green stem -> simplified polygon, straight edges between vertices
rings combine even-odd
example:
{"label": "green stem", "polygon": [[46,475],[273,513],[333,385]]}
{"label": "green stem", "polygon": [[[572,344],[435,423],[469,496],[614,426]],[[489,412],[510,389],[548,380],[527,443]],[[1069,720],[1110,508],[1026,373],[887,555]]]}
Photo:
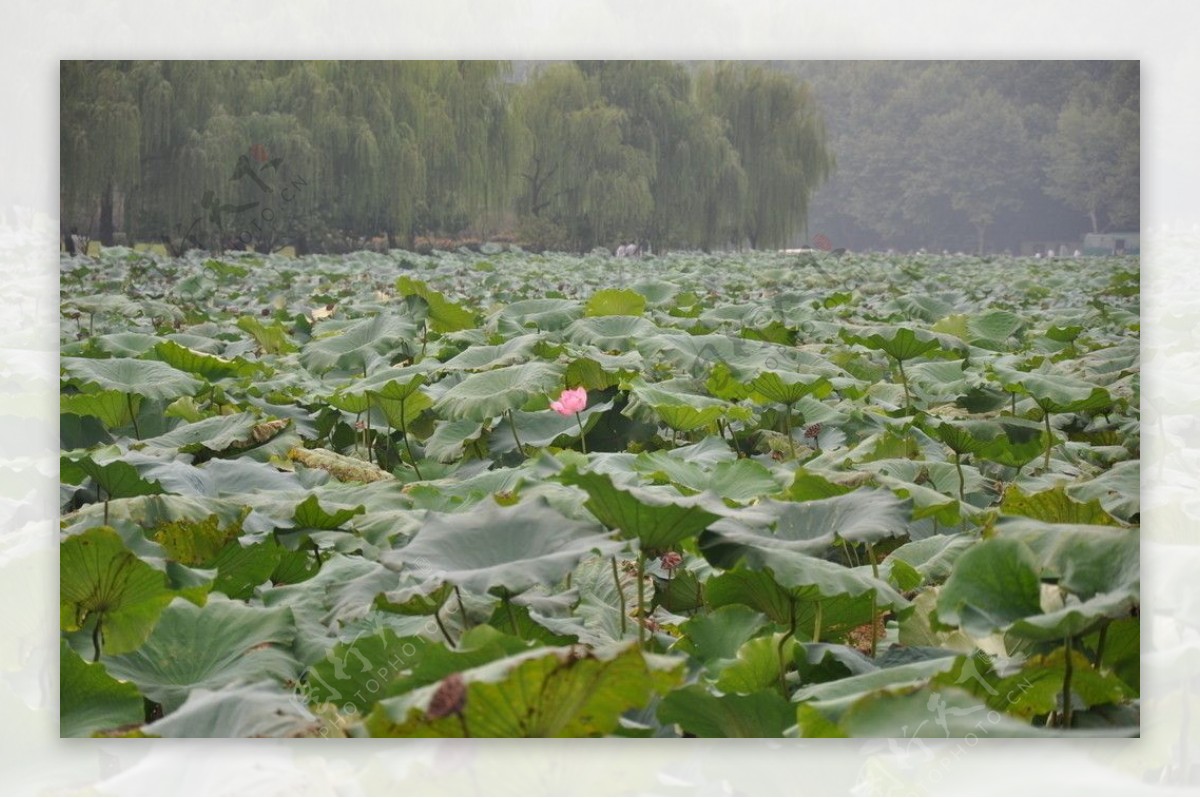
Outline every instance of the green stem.
{"label": "green stem", "polygon": [[437,625],[448,645],[452,649],[456,648],[456,645],[443,623],[440,617],[440,610],[434,612],[434,618]]}
{"label": "green stem", "polygon": [[639,647],[644,649],[645,633],[644,600],[644,571],[645,561],[644,552],[639,548],[637,563],[637,568],[638,634]]}
{"label": "green stem", "polygon": [[789,617],[790,621],[789,630],[781,638],[777,648],[780,669],[779,676],[780,688],[784,698],[789,699],[786,683],[786,673],[787,669],[784,660],[784,645],[788,639],[794,638],[796,627],[796,600],[789,595]]}
{"label": "green stem", "polygon": [[1101,666],[1109,622],[1105,621],[1100,630],[1095,652],[1094,666],[1098,671]]}
{"label": "green stem", "polygon": [[903,365],[903,359],[896,358],[900,372],[905,399],[905,411],[909,409],[911,403],[906,374]]}
{"label": "green stem", "polygon": [[461,594],[459,590],[458,586],[454,586],[454,591],[462,618],[464,633],[469,627],[469,622]]}
{"label": "green stem", "polygon": [[820,641],[822,621],[822,605],[819,600],[815,603],[814,626],[812,640],[815,643]]}
{"label": "green stem", "polygon": [[961,454],[955,450],[955,465],[957,470],[959,481],[959,489],[960,501],[965,501],[965,479],[961,464]]}
{"label": "green stem", "polygon": [[1072,653],[1073,645],[1072,637],[1068,635],[1065,642],[1065,656],[1064,675],[1062,695],[1063,706],[1062,723],[1062,728],[1070,728],[1072,724],[1071,689],[1071,684],[1073,673]]}
{"label": "green stem", "polygon": [[587,456],[587,450],[584,429],[580,415],[577,411],[575,414],[580,431],[580,440],[583,454]]}
{"label": "green stem", "polygon": [[423,479],[415,457],[413,454],[406,430],[405,415],[404,399],[400,399],[400,428],[407,452],[408,452],[411,463],[418,479]]}
{"label": "green stem", "polygon": [[[871,638],[870,654],[872,659],[876,658],[877,650],[876,621],[877,613],[877,593],[872,589],[871,600],[871,611],[870,632]],[[876,559],[872,543],[868,542],[866,545],[868,554],[872,568],[873,577],[877,580],[879,579],[878,565]]]}
{"label": "green stem", "polygon": [[613,579],[620,606],[621,620],[621,633],[622,637],[625,635],[627,626],[627,609],[624,594],[620,582],[616,556],[611,557]]}
{"label": "green stem", "polygon": [[509,592],[505,591],[502,601],[505,607],[506,611],[514,636],[520,637],[520,633],[512,609]]}
{"label": "green stem", "polygon": [[363,437],[364,447],[366,450],[368,458],[368,462],[373,464],[373,453],[370,444],[369,432],[370,430],[370,391],[365,393],[366,407],[365,413],[366,419],[363,431]]}
{"label": "green stem", "polygon": [[785,419],[785,430],[788,440],[791,457],[794,461],[796,454],[792,432],[791,418],[792,412],[792,404],[785,404],[786,410]]}
{"label": "green stem", "polygon": [[520,441],[518,436],[514,418],[511,410],[505,410],[506,414],[510,423],[510,427],[514,440],[516,444],[518,453],[524,454],[524,448]]}
{"label": "green stem", "polygon": [[1047,445],[1045,453],[1044,470],[1048,471],[1050,467],[1050,461],[1051,451],[1053,444],[1053,436],[1050,421],[1050,415],[1048,411],[1044,410],[1044,419],[1047,436]]}
{"label": "green stem", "polygon": [[97,618],[95,627],[92,634],[92,638],[94,647],[94,653],[93,662],[99,662],[101,651],[101,626],[103,618],[103,612]]}
{"label": "green stem", "polygon": [[135,434],[136,439],[140,440],[141,439],[135,411],[133,405],[131,393],[126,393],[127,404]]}

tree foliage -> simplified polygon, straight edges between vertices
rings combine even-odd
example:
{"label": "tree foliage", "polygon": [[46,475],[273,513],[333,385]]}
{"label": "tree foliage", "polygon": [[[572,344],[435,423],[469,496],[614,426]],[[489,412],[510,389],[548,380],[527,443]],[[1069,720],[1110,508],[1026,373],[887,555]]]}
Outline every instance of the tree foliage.
{"label": "tree foliage", "polygon": [[322,252],[381,245],[413,247],[418,238],[490,238],[506,233],[526,244],[580,250],[635,241],[655,249],[796,246],[818,231],[849,247],[996,249],[1036,238],[1076,239],[1083,231],[1138,225],[1139,90],[1137,62],[726,62],[276,61],[74,61],[61,65],[61,203],[64,225],[105,241],[167,241],[174,247],[277,249],[285,243]]}

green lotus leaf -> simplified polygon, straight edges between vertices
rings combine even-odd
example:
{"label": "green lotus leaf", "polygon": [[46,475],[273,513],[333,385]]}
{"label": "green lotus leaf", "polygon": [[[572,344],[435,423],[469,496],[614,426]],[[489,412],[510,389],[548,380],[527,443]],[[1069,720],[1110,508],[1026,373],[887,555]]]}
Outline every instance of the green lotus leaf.
{"label": "green lotus leaf", "polygon": [[82,416],[92,416],[98,418],[105,427],[111,430],[130,425],[141,407],[141,397],[133,397],[119,390],[103,390],[94,392],[60,396],[60,413],[64,414],[71,413]]}
{"label": "green lotus leaf", "polygon": [[444,294],[431,288],[424,283],[406,276],[397,278],[396,287],[399,297],[418,296],[428,304],[430,325],[434,331],[445,333],[468,329],[476,326],[475,315],[465,307],[446,298]]}
{"label": "green lotus leaf", "polygon": [[1140,463],[1136,461],[1128,461],[1115,464],[1112,468],[1089,480],[1066,486],[1066,494],[1077,501],[1088,502],[1094,500],[1099,502],[1104,509],[1115,517],[1128,522],[1133,522],[1140,513]]}
{"label": "green lotus leaf", "polygon": [[645,312],[646,298],[634,291],[623,289],[604,289],[594,293],[586,303],[584,315],[588,317],[619,316],[640,316]]}
{"label": "green lotus leaf", "polygon": [[[861,737],[932,738],[962,737],[981,734],[979,724],[984,723],[988,735],[994,737],[1062,737],[1062,731],[1040,729],[1007,714],[990,712],[988,706],[962,689],[943,687],[935,689],[926,688],[916,689],[883,689],[872,695],[864,695],[841,715],[837,728],[845,736]],[[801,718],[801,736],[810,736],[805,733],[806,724]],[[941,711],[931,712],[931,707]]]}
{"label": "green lotus leaf", "polygon": [[904,544],[891,552],[887,558],[905,562],[916,570],[927,583],[943,583],[951,572],[954,564],[961,555],[977,542],[974,538],[963,535],[934,535],[923,539]]}
{"label": "green lotus leaf", "polygon": [[[993,687],[995,694],[985,690],[979,696],[992,708],[1029,720],[1036,716],[1049,714],[1060,706],[1066,669],[1065,646],[1047,655],[1035,655],[1027,660],[1019,671],[997,681]],[[1126,685],[1114,674],[1096,669],[1082,652],[1073,649],[1071,659],[1071,692],[1073,705],[1083,709],[1117,703],[1137,696],[1136,692]]]}
{"label": "green lotus leaf", "polygon": [[263,364],[250,362],[240,358],[229,359],[202,352],[186,347],[175,341],[169,340],[155,344],[154,349],[157,359],[181,371],[192,374],[197,374],[211,381],[236,376],[248,376],[264,369]]}
{"label": "green lotus leaf", "polygon": [[327,321],[314,330],[314,338],[301,348],[300,361],[306,369],[319,374],[335,368],[358,374],[368,373],[393,352],[409,346],[416,335],[416,327],[409,319],[388,315],[377,315],[344,324]]}
{"label": "green lotus leaf", "polygon": [[329,512],[324,509],[315,494],[311,494],[296,506],[294,517],[296,528],[327,530],[338,529],[355,516],[366,511],[364,506],[334,508],[333,512]]}
{"label": "green lotus leaf", "polygon": [[[458,688],[430,685],[403,696],[381,701],[366,720],[361,730],[373,737],[579,737],[600,736],[614,732],[623,713],[644,706],[655,693],[666,693],[682,679],[682,661],[642,654],[634,645],[592,650],[575,647],[537,649],[462,671]],[[459,711],[448,711],[433,699],[451,693],[462,693],[453,704]]]}
{"label": "green lotus leaf", "polygon": [[279,355],[297,351],[298,348],[284,327],[277,323],[267,325],[258,319],[250,316],[243,316],[238,319],[236,326],[240,329],[250,334],[264,353],[272,355]]}
{"label": "green lotus leaf", "polygon": [[791,405],[810,394],[819,397],[827,396],[833,387],[826,378],[813,374],[802,374],[784,371],[764,371],[749,382],[749,387],[770,401]]}
{"label": "green lotus leaf", "polygon": [[573,467],[562,473],[562,483],[583,488],[589,496],[584,506],[608,529],[617,531],[623,539],[638,539],[642,550],[663,551],[700,532],[722,516],[724,508],[718,497],[709,492],[690,497],[676,496],[664,492],[633,486],[618,486],[609,475],[595,472],[579,472]]}
{"label": "green lotus leaf", "polygon": [[1089,524],[1119,526],[1120,522],[1103,509],[1098,500],[1092,499],[1085,503],[1072,500],[1068,495],[1064,486],[1060,485],[1050,490],[1027,494],[1016,485],[1010,485],[1005,491],[1000,507],[1002,513],[1027,517],[1055,524]]}
{"label": "green lotus leaf", "polygon": [[[714,607],[731,603],[743,603],[766,614],[774,620],[790,625],[794,620],[797,627],[805,631],[810,619],[815,620],[815,603],[822,604],[821,637],[826,637],[836,625],[853,616],[861,624],[870,622],[872,593],[876,606],[904,610],[909,603],[887,583],[872,576],[870,568],[853,569],[822,559],[783,549],[757,549],[746,546],[740,566],[708,580],[707,598]],[[844,599],[846,604],[838,609],[829,599]],[[763,580],[763,576],[775,585],[774,589]]]}
{"label": "green lotus leaf", "polygon": [[990,342],[1002,343],[1012,336],[1019,335],[1025,326],[1025,322],[1016,314],[1005,310],[992,310],[969,318],[968,327],[971,343]]}
{"label": "green lotus leaf", "polygon": [[141,441],[142,451],[171,450],[194,452],[206,449],[216,452],[223,451],[232,447],[245,448],[258,444],[254,434],[260,420],[251,411],[229,415],[218,415],[192,423],[181,425],[164,434]]}
{"label": "green lotus leaf", "polygon": [[1018,541],[1032,553],[1044,579],[1053,580],[1062,588],[1083,599],[1090,599],[1101,594],[1118,594],[1130,601],[1136,601],[1140,591],[1140,536],[1137,528],[1130,528],[1072,523],[1047,523],[1039,520],[1015,517],[1002,517],[996,524],[997,540]]}
{"label": "green lotus leaf", "polygon": [[714,683],[715,689],[725,694],[748,694],[773,687],[778,696],[781,672],[791,667],[794,647],[780,644],[787,639],[784,633],[761,635],[745,642],[739,648],[732,662],[728,662],[720,670]]}
{"label": "green lotus leaf", "polygon": [[607,537],[598,525],[568,519],[541,499],[503,507],[488,499],[464,511],[450,514],[429,513],[422,528],[407,545],[384,555],[384,563],[403,567],[419,580],[438,578],[476,593],[499,592],[510,594],[519,593],[535,585],[554,585],[588,557],[616,553],[622,546]]}
{"label": "green lotus leaf", "polygon": [[164,489],[159,482],[143,478],[134,466],[122,459],[113,459],[121,456],[119,451],[98,450],[75,459],[68,455],[60,458],[60,479],[67,484],[78,484],[89,477],[98,485],[107,499],[122,498],[163,493]]}
{"label": "green lotus leaf", "polygon": [[461,419],[452,421],[438,421],[433,433],[425,442],[425,456],[443,463],[450,463],[463,457],[466,447],[474,441],[478,440],[482,432],[482,423],[469,419]]}
{"label": "green lotus leaf", "polygon": [[858,344],[881,351],[899,361],[905,361],[919,356],[937,353],[941,356],[951,356],[965,354],[966,347],[961,340],[951,336],[903,326],[880,326],[855,329],[848,328],[841,331],[841,336],[847,343]]}
{"label": "green lotus leaf", "polygon": [[425,383],[432,366],[423,363],[414,366],[385,368],[375,371],[365,378],[357,380],[340,390],[339,394],[353,396],[368,396],[394,400],[404,400],[416,393]]}
{"label": "green lotus leaf", "polygon": [[1053,413],[1076,412],[1101,412],[1114,406],[1114,399],[1105,388],[1066,375],[1035,372],[1023,372],[996,365],[995,372],[1005,390],[1028,394],[1044,411]]}
{"label": "green lotus leaf", "polygon": [[514,337],[502,343],[493,345],[477,344],[473,345],[437,367],[439,372],[466,371],[488,371],[533,360],[536,356],[535,350],[538,344],[545,340],[545,336],[538,334],[527,334]]}
{"label": "green lotus leaf", "polygon": [[143,727],[145,734],[165,738],[212,738],[291,737],[316,736],[321,723],[297,698],[295,692],[270,681],[260,681],[249,684],[233,684],[216,688],[195,688],[179,708],[162,718]]}
{"label": "green lotus leaf", "polygon": [[485,327],[491,332],[497,332],[506,336],[516,336],[532,329],[542,331],[552,331],[562,329],[583,315],[584,307],[580,302],[564,299],[536,298],[520,300],[509,304],[489,317]]}
{"label": "green lotus leaf", "polygon": [[696,463],[663,451],[640,453],[634,461],[635,470],[653,478],[665,478],[682,487],[699,492],[709,490],[724,498],[739,502],[746,502],[762,496],[779,492],[782,486],[769,469],[754,460],[740,459],[716,463],[711,469],[705,469]]}
{"label": "green lotus leaf", "polygon": [[[611,401],[593,405],[580,412],[578,421],[574,415],[565,416],[551,410],[527,412],[515,411],[512,417],[517,426],[518,436],[523,445],[541,447],[550,445],[561,439],[561,445],[580,437],[579,423],[581,422],[585,432],[590,431],[600,419],[614,405]],[[511,434],[503,434],[507,430],[501,430],[499,434],[493,434],[489,444],[489,451],[494,457],[515,449],[516,444]]]}
{"label": "green lotus leaf", "polygon": [[507,412],[521,409],[532,397],[548,394],[561,385],[563,370],[561,366],[540,362],[532,362],[492,370],[472,375],[448,390],[434,405],[434,411],[444,418],[451,420],[468,419],[478,422],[488,421]]}
{"label": "green lotus leaf", "polygon": [[646,338],[659,332],[659,328],[639,315],[605,315],[605,316],[582,318],[569,325],[563,332],[563,337],[568,341],[577,344],[594,346],[603,352],[626,352],[639,349],[638,343]]}
{"label": "green lotus leaf", "polygon": [[169,588],[166,574],[145,563],[126,547],[117,532],[110,527],[95,527],[83,533],[65,538],[60,545],[60,624],[64,631],[91,629],[97,655],[111,656],[135,650],[146,640],[158,619],[176,594]]}
{"label": "green lotus leaf", "polygon": [[142,697],[135,686],[112,678],[101,663],[88,663],[72,650],[64,639],[60,645],[60,737],[89,737],[95,732],[143,722],[144,706]]}
{"label": "green lotus leaf", "polygon": [[763,690],[744,695],[714,695],[701,685],[690,685],[669,693],[659,706],[657,714],[661,723],[678,725],[684,732],[694,737],[761,738],[783,737],[783,731],[794,723],[795,713],[793,705],[779,694],[778,690]]}
{"label": "green lotus leaf", "polygon": [[735,603],[719,607],[708,613],[691,618],[680,627],[682,635],[672,649],[687,652],[703,663],[707,672],[714,676],[722,667],[735,658],[740,647],[753,637],[769,621],[765,615],[742,604]]}
{"label": "green lotus leaf", "polygon": [[829,554],[839,539],[857,543],[874,542],[906,534],[908,530],[908,506],[887,490],[860,488],[852,493],[804,502],[779,502],[764,499],[748,511],[716,524],[700,537],[700,547],[706,558],[718,567],[730,568],[749,550],[783,551],[815,555]]}
{"label": "green lotus leaf", "polygon": [[952,572],[938,595],[937,616],[941,624],[956,625],[974,637],[984,637],[1021,619],[1041,614],[1039,573],[1033,552],[1018,540],[994,538],[980,542],[959,556]]}
{"label": "green lotus leaf", "polygon": [[122,358],[99,359],[89,358],[68,357],[60,359],[61,369],[83,386],[94,386],[100,390],[117,391],[150,399],[173,399],[179,396],[195,394],[204,385],[200,381],[162,362]]}
{"label": "green lotus leaf", "polygon": [[199,688],[218,690],[237,680],[252,682],[265,678],[281,681],[298,677],[300,666],[291,653],[291,645],[296,633],[290,610],[254,607],[213,595],[202,608],[178,598],[166,608],[148,639],[137,650],[111,658],[108,662],[109,671],[115,677],[133,682],[145,696],[163,705],[164,711],[169,714],[181,706],[192,690]]}

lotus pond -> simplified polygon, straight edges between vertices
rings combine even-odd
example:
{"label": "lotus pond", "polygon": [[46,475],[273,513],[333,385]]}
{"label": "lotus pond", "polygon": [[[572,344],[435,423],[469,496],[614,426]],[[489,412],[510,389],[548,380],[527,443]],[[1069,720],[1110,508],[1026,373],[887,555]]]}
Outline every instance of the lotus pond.
{"label": "lotus pond", "polygon": [[349,736],[899,737],[1137,735],[1139,719],[1139,267],[1136,258],[1035,259],[868,255],[679,253],[639,260],[525,253],[489,247],[487,252],[289,257],[194,252],[178,260],[119,248],[61,261],[61,735],[166,737]]}

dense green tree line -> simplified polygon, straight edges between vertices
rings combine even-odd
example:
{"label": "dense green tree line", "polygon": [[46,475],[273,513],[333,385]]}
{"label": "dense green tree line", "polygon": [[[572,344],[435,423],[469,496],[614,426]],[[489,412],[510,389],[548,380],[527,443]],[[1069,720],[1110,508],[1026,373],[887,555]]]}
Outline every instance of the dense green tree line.
{"label": "dense green tree line", "polygon": [[814,198],[809,228],[856,249],[876,247],[996,250],[1019,247],[1023,241],[1079,240],[1083,233],[1139,228],[1139,70],[1137,62],[1022,61],[956,62],[862,62],[776,62],[773,67],[810,83],[828,125],[828,147],[837,155],[838,171]]}
{"label": "dense green tree line", "polygon": [[61,200],[63,223],[108,242],[119,238],[218,247],[239,241],[264,249],[288,242],[325,251],[371,239],[408,247],[419,237],[514,237],[522,242],[575,251],[635,240],[661,248],[781,247],[805,242],[817,231],[848,247],[1010,249],[1027,240],[1077,239],[1085,231],[1137,228],[1139,207],[1137,62],[831,62],[689,63],[656,61],[528,62],[464,61],[348,62],[63,62],[61,76]]}
{"label": "dense green tree line", "polygon": [[519,85],[508,79],[511,66],[501,61],[409,62],[64,62],[62,69],[62,208],[65,223],[80,224],[109,243],[121,232],[134,240],[186,239],[212,246],[241,239],[262,247],[289,239],[318,249],[337,236],[357,238],[387,235],[390,245],[410,245],[417,236],[493,235],[503,230],[538,243],[576,250],[634,240],[661,247],[781,246],[803,230],[808,200],[832,168],[816,103],[800,81],[760,66],[722,64],[694,74],[672,62],[591,62],[548,64]]}

